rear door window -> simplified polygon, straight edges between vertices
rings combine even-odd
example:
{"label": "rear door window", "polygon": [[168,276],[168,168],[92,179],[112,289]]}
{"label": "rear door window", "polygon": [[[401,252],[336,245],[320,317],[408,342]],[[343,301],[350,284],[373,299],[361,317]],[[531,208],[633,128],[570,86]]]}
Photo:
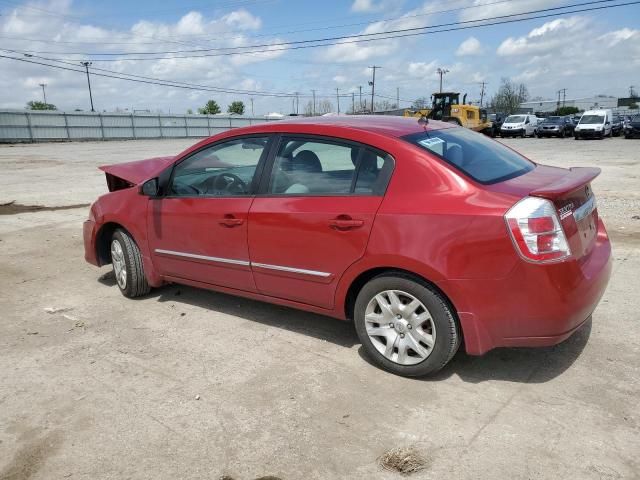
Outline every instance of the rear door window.
{"label": "rear door window", "polygon": [[351,194],[370,195],[382,195],[386,189],[393,167],[393,159],[388,155],[358,144],[343,142],[337,139],[285,138],[281,140],[273,165],[268,190],[269,194],[288,195],[347,195]]}
{"label": "rear door window", "polygon": [[403,139],[435,155],[462,172],[480,183],[487,184],[495,183],[519,176],[534,169],[535,164],[514,151],[483,135],[464,128],[449,128],[440,130],[425,131],[403,137]]}

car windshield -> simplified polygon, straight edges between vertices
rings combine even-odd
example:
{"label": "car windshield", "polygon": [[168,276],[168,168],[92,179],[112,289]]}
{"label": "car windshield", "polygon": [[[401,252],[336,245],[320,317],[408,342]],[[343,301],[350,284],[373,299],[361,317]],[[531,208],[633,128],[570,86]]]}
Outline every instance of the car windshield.
{"label": "car windshield", "polygon": [[543,120],[543,123],[552,124],[559,124],[563,122],[562,117],[559,117],[555,116],[553,117],[549,117]]}
{"label": "car windshield", "polygon": [[602,115],[583,115],[579,123],[582,124],[603,124],[604,122],[604,118],[606,118]]}
{"label": "car windshield", "polygon": [[507,118],[504,123],[523,123],[525,120],[525,116],[519,116],[517,115],[513,116],[514,115],[507,117]]}
{"label": "car windshield", "polygon": [[534,169],[536,165],[519,154],[497,142],[490,139],[483,135],[464,128],[451,128],[439,130],[421,132],[403,137],[403,139],[437,156],[480,183],[491,184],[519,176]]}

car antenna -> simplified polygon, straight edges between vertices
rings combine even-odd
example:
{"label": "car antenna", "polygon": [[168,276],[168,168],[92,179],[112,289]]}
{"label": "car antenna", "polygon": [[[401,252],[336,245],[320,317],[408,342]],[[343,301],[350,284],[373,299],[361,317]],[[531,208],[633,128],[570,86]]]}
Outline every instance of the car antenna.
{"label": "car antenna", "polygon": [[418,123],[424,127],[425,129],[429,122],[428,117],[423,114],[423,116],[422,114],[418,120]]}

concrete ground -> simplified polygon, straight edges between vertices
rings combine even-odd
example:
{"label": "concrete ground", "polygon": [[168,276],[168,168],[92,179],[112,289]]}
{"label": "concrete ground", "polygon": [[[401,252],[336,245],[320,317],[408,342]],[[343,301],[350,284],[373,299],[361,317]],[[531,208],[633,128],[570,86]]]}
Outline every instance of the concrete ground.
{"label": "concrete ground", "polygon": [[[236,480],[249,480],[269,475],[285,480],[306,478],[393,479],[400,475],[381,470],[377,457],[393,447],[413,446],[428,459],[428,467],[411,478],[605,479],[640,478],[640,325],[638,317],[640,282],[640,141],[617,139],[577,142],[571,139],[513,139],[505,141],[538,162],[562,166],[597,165],[604,171],[592,185],[614,242],[615,270],[609,287],[591,322],[562,345],[543,349],[500,349],[478,358],[459,353],[437,377],[425,380],[406,379],[383,372],[365,361],[352,325],[303,312],[182,286],[159,288],[142,300],[127,300],[119,293],[108,268],[97,269],[84,262],[80,224],[87,216],[87,207],[22,212],[23,208],[1,207],[0,232],[0,405],[0,480],[37,479],[216,479],[226,475]],[[61,207],[88,204],[107,189],[97,165],[179,152],[194,140],[156,140],[0,146],[0,203]]]}

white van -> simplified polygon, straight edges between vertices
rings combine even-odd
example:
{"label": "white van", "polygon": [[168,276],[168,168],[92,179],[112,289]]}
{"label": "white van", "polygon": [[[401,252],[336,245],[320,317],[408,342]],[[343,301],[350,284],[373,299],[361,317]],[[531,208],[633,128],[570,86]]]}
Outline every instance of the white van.
{"label": "white van", "polygon": [[532,136],[535,134],[539,120],[536,116],[527,114],[517,114],[508,116],[503,123],[500,130],[501,137],[518,136],[523,137],[528,136]]}
{"label": "white van", "polygon": [[610,137],[612,132],[612,109],[598,109],[585,111],[574,131],[574,136],[576,140],[583,138],[599,138]]}

